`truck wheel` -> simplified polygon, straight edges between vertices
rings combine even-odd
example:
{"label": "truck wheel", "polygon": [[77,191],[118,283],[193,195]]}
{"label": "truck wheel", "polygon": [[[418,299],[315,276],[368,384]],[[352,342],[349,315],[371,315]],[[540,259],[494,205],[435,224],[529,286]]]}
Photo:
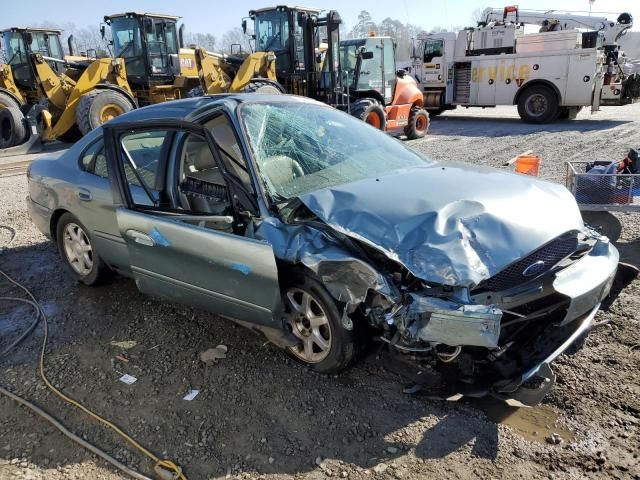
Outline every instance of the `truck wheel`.
{"label": "truck wheel", "polygon": [[0,92],[0,109],[13,107],[14,108],[18,109],[20,108],[20,104],[12,97],[4,92]]}
{"label": "truck wheel", "polygon": [[261,80],[257,80],[255,79],[250,81],[248,85],[243,89],[243,92],[248,93],[273,94],[280,94],[284,93],[284,89],[276,82]]}
{"label": "truck wheel", "polygon": [[285,312],[287,324],[292,334],[300,341],[300,345],[288,348],[288,354],[298,361],[321,373],[333,373],[343,370],[352,363],[356,356],[356,337],[354,329],[349,330],[344,327],[341,313],[336,303],[321,283],[309,276],[303,275],[300,279],[293,281],[287,288],[284,295]]}
{"label": "truck wheel", "polygon": [[12,107],[0,109],[0,148],[7,148],[21,144],[27,139],[27,132],[24,115],[22,113],[18,108]]}
{"label": "truck wheel", "polygon": [[381,105],[376,100],[370,99],[362,99],[355,102],[351,105],[351,115],[362,120],[380,130],[384,131],[386,127],[386,115]]}
{"label": "truck wheel", "polygon": [[429,115],[425,109],[417,107],[413,107],[410,112],[408,123],[404,130],[405,134],[409,140],[423,138],[427,133],[429,126]]}
{"label": "truck wheel", "polygon": [[529,87],[520,95],[518,102],[518,113],[522,120],[528,123],[540,124],[553,121],[557,117],[559,108],[558,104],[558,100],[555,94],[551,88],[541,85]]}
{"label": "truck wheel", "polygon": [[81,133],[85,135],[95,128],[120,115],[133,110],[131,102],[121,93],[111,90],[94,90],[87,94],[83,95],[78,103],[76,110],[76,122]]}

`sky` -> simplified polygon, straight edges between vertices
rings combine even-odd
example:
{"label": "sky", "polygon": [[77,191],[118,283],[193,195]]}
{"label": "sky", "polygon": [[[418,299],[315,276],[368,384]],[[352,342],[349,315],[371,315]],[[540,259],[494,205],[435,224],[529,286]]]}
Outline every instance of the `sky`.
{"label": "sky", "polygon": [[[241,20],[252,9],[286,3],[281,0],[238,0],[228,1],[210,0],[206,1],[194,0],[185,1],[165,0],[110,0],[106,2],[97,2],[90,0],[65,0],[58,2],[39,0],[0,0],[0,30],[8,27],[38,25],[45,21],[55,22],[60,24],[73,23],[78,27],[97,25],[101,22],[104,15],[129,11],[141,11],[179,15],[186,26],[187,31],[214,34],[219,38],[232,27],[240,26]],[[435,26],[449,28],[453,26],[471,26],[471,17],[474,10],[488,6],[497,7],[506,6],[495,1],[471,0],[300,0],[299,5],[337,10],[349,29],[357,20],[358,13],[362,10],[368,10],[374,21],[378,22],[387,17],[417,25],[428,31]],[[589,11],[589,0],[510,0],[520,5],[520,9]],[[594,0],[593,12],[631,13],[637,21],[633,30],[640,30],[640,0]],[[611,14],[609,19],[615,19],[615,15]]]}

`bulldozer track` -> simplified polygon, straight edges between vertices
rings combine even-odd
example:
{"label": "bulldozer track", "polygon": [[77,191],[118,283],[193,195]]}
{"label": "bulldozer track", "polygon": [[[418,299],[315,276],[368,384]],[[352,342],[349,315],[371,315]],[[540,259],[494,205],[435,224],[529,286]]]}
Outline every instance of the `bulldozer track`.
{"label": "bulldozer track", "polygon": [[26,161],[22,161],[5,164],[0,164],[0,178],[5,177],[11,176],[18,175],[25,173],[29,164],[31,163],[31,159]]}

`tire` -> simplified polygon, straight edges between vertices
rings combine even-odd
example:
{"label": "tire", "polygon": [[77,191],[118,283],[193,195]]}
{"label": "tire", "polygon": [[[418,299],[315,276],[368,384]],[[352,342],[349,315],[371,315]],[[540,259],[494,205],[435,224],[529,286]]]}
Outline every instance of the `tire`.
{"label": "tire", "polygon": [[74,143],[81,139],[83,135],[78,128],[77,125],[73,125],[69,130],[58,137],[57,139],[63,142],[68,143]]}
{"label": "tire", "polygon": [[429,115],[425,109],[418,107],[413,107],[410,112],[408,123],[404,130],[405,134],[409,140],[423,138],[428,131],[430,124],[429,119]]}
{"label": "tire", "polygon": [[[60,254],[67,268],[71,274],[77,281],[86,285],[96,285],[105,279],[109,272],[108,268],[99,255],[88,231],[80,221],[75,216],[70,213],[65,213],[59,219],[56,226],[56,240]],[[76,238],[71,234],[76,232]],[[87,246],[90,248],[86,251]]]}
{"label": "tire", "polygon": [[20,109],[20,103],[18,102],[12,97],[6,93],[2,92],[0,92],[0,109],[7,108],[15,108]]}
{"label": "tire", "polygon": [[[356,339],[354,329],[348,330],[342,325],[342,316],[335,301],[323,286],[316,280],[307,275],[303,275],[301,279],[293,282],[286,289],[284,296],[286,320],[291,333],[303,342],[303,347],[289,347],[286,352],[297,361],[320,373],[335,373],[346,369],[356,357]],[[305,298],[309,298],[308,309],[305,309]],[[314,326],[310,319],[319,323]]]}
{"label": "tire", "polygon": [[248,85],[242,90],[245,93],[274,94],[283,94],[284,90],[278,83],[270,81],[264,80],[255,79],[250,81]]}
{"label": "tire", "polygon": [[20,145],[27,139],[27,131],[25,118],[23,114],[18,108],[9,107],[0,109],[0,148],[2,149]]}
{"label": "tire", "polygon": [[541,85],[537,85],[526,88],[520,95],[518,101],[518,113],[522,120],[528,123],[541,124],[551,122],[557,118],[559,109],[557,96],[551,88]]}
{"label": "tire", "polygon": [[351,115],[362,120],[380,130],[384,131],[386,126],[386,115],[380,103],[372,99],[361,99],[354,102],[351,106]]}
{"label": "tire", "polygon": [[134,107],[126,96],[116,91],[110,90],[94,90],[89,93],[82,96],[79,101],[76,110],[76,123],[83,136],[115,117],[133,110]]}

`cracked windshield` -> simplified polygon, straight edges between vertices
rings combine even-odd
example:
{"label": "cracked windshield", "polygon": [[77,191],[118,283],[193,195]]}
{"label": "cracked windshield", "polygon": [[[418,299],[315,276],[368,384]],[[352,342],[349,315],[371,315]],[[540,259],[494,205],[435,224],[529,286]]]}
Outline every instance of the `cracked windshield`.
{"label": "cracked windshield", "polygon": [[313,191],[384,174],[401,169],[421,165],[431,164],[431,160],[405,148],[396,140],[377,131],[367,124],[337,110],[312,104],[271,103],[253,103],[241,107],[240,114],[248,139],[262,177],[270,194],[275,201],[283,201]]}

